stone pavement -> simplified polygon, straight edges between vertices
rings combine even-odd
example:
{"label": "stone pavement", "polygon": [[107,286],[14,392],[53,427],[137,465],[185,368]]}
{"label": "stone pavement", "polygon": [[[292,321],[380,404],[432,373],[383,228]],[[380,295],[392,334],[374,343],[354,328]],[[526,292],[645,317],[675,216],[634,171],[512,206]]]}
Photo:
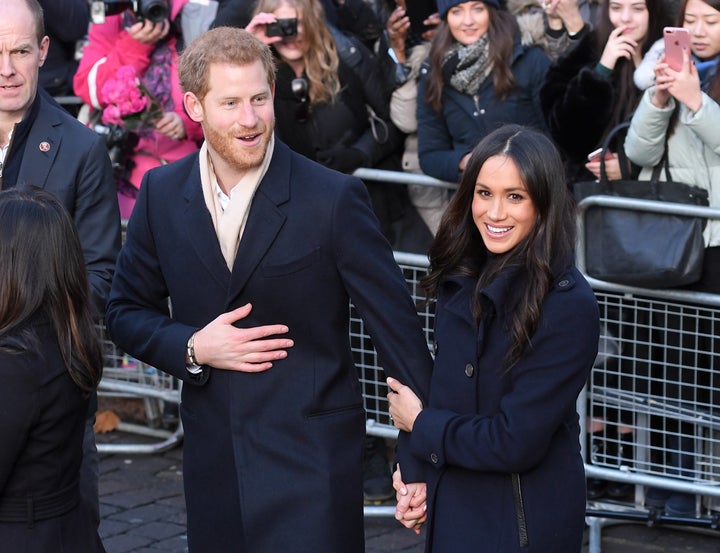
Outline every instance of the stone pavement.
{"label": "stone pavement", "polygon": [[[178,447],[166,452],[153,454],[101,454],[100,469],[101,535],[108,553],[185,553],[187,549],[182,481],[182,448]],[[603,528],[602,553],[720,553],[720,531],[702,531],[649,527],[639,524],[617,524]],[[403,528],[391,518],[366,518],[366,553],[423,553],[423,538]],[[141,438],[114,433],[98,436],[98,442],[137,443]],[[582,553],[589,549],[585,546]]]}

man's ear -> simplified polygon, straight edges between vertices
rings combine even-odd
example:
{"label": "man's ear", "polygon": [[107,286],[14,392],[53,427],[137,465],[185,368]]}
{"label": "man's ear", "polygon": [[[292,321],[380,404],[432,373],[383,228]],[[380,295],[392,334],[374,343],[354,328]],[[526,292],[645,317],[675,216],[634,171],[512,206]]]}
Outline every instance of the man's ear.
{"label": "man's ear", "polygon": [[50,40],[48,36],[44,36],[40,42],[39,46],[40,48],[40,55],[39,66],[42,67],[46,59],[48,53]]}
{"label": "man's ear", "polygon": [[186,92],[183,97],[185,109],[190,119],[198,123],[202,123],[204,120],[204,110],[201,102],[193,92]]}

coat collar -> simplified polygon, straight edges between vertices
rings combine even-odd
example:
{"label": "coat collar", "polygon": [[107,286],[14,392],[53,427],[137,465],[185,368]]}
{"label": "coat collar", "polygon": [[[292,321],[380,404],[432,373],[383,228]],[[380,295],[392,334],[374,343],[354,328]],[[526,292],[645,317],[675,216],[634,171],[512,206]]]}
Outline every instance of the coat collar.
{"label": "coat collar", "polygon": [[[459,275],[451,275],[442,283],[443,296],[447,297],[445,308],[450,312],[471,324],[475,324],[472,314],[472,301],[477,283],[477,278]],[[522,286],[522,271],[517,268],[510,268],[504,270],[487,286],[480,291],[481,299],[493,312],[497,312],[502,308],[510,303],[511,290],[515,287]]]}
{"label": "coat collar", "polygon": [[23,156],[17,180],[17,184],[30,184],[41,187],[45,186],[49,174],[59,150],[63,139],[62,126],[63,122],[61,108],[50,105],[43,92],[39,89],[33,105],[33,120],[27,134],[23,150]]}
{"label": "coat collar", "polygon": [[221,252],[209,212],[206,207],[201,187],[198,186],[200,175],[197,154],[194,158],[194,165],[185,187],[184,196],[187,201],[185,215],[188,222],[188,238],[198,256],[221,286],[228,290],[227,304],[231,305],[239,295],[280,231],[286,219],[282,206],[290,200],[292,157],[290,149],[276,138],[274,151],[267,171],[259,185],[252,202],[245,230],[241,239],[232,272],[229,272]]}

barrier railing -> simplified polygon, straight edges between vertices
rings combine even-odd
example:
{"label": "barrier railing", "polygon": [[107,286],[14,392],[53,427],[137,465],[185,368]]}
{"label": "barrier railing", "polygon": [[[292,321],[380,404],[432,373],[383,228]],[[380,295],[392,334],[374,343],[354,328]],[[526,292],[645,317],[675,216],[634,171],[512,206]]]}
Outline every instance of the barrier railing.
{"label": "barrier railing", "polygon": [[[718,528],[720,505],[720,373],[714,368],[714,357],[720,358],[720,345],[715,345],[713,337],[720,336],[720,296],[678,289],[650,290],[601,281],[586,275],[596,294],[601,314],[602,331],[600,352],[588,384],[579,397],[577,407],[581,417],[581,437],[587,477],[633,484],[633,497],[626,500],[603,499],[588,501],[587,511],[590,528],[590,553],[600,553],[601,526],[612,520],[642,521],[648,524],[666,523]],[[350,339],[362,386],[367,416],[367,433],[392,438],[398,434],[390,422],[383,373],[363,323],[351,307]],[[664,212],[720,219],[719,209],[592,195],[578,206],[579,239],[577,264],[584,273],[584,212],[593,205]],[[116,370],[118,355],[101,383],[101,389],[179,403],[180,387],[155,375],[135,374],[131,383],[122,382]],[[426,305],[418,281],[427,271],[427,257],[396,252],[395,257],[404,274],[424,325],[429,348],[433,341],[433,305]],[[644,506],[645,488],[649,486],[698,495],[695,517],[671,517]],[[422,175],[361,169],[354,174],[362,179],[451,188],[451,184]],[[392,516],[394,508],[390,506],[365,506],[365,516]],[[589,433],[588,419],[600,420],[601,430]],[[680,457],[692,460],[679,468],[673,460]],[[177,437],[168,439],[179,441],[183,432],[179,424]]]}
{"label": "barrier railing", "polygon": [[[640,521],[649,524],[674,524],[720,529],[720,367],[715,367],[716,358],[720,360],[720,295],[679,289],[649,289],[626,286],[585,276],[595,291],[600,309],[602,328],[600,352],[590,379],[578,402],[578,410],[587,415],[587,423],[582,426],[586,477],[631,484],[632,497],[625,499],[599,498],[588,502],[589,553],[601,552],[601,527],[611,521]],[[578,205],[578,237],[577,265],[584,272],[586,256],[584,218],[589,208],[596,206],[676,214],[720,220],[720,209],[598,195],[587,198]],[[694,513],[686,516],[665,515],[661,507],[645,506],[645,494],[649,487],[696,496]]]}

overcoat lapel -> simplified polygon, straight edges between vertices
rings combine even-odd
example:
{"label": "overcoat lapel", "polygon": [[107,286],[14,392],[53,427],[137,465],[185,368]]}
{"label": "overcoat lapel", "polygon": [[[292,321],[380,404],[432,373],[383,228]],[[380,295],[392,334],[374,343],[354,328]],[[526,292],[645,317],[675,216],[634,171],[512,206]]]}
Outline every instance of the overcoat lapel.
{"label": "overcoat lapel", "polygon": [[[200,182],[199,164],[197,160],[184,185],[184,197],[186,201],[184,218],[186,222],[184,226],[188,241],[203,264],[221,288],[226,291],[230,284],[230,272],[223,256],[213,224],[211,216],[206,206]],[[197,284],[202,287],[202,282]]]}
{"label": "overcoat lapel", "polygon": [[18,183],[32,185],[44,188],[56,156],[59,151],[62,140],[62,127],[61,118],[51,109],[44,108],[41,103],[41,110],[38,114],[37,121],[47,120],[49,124],[34,124],[31,128],[27,140],[19,174]]}
{"label": "overcoat lapel", "polygon": [[232,305],[269,249],[286,220],[286,216],[279,206],[289,200],[291,159],[289,148],[276,140],[273,156],[271,163],[259,186],[252,203],[245,229],[239,245],[232,272],[230,289],[228,295],[228,306]]}

